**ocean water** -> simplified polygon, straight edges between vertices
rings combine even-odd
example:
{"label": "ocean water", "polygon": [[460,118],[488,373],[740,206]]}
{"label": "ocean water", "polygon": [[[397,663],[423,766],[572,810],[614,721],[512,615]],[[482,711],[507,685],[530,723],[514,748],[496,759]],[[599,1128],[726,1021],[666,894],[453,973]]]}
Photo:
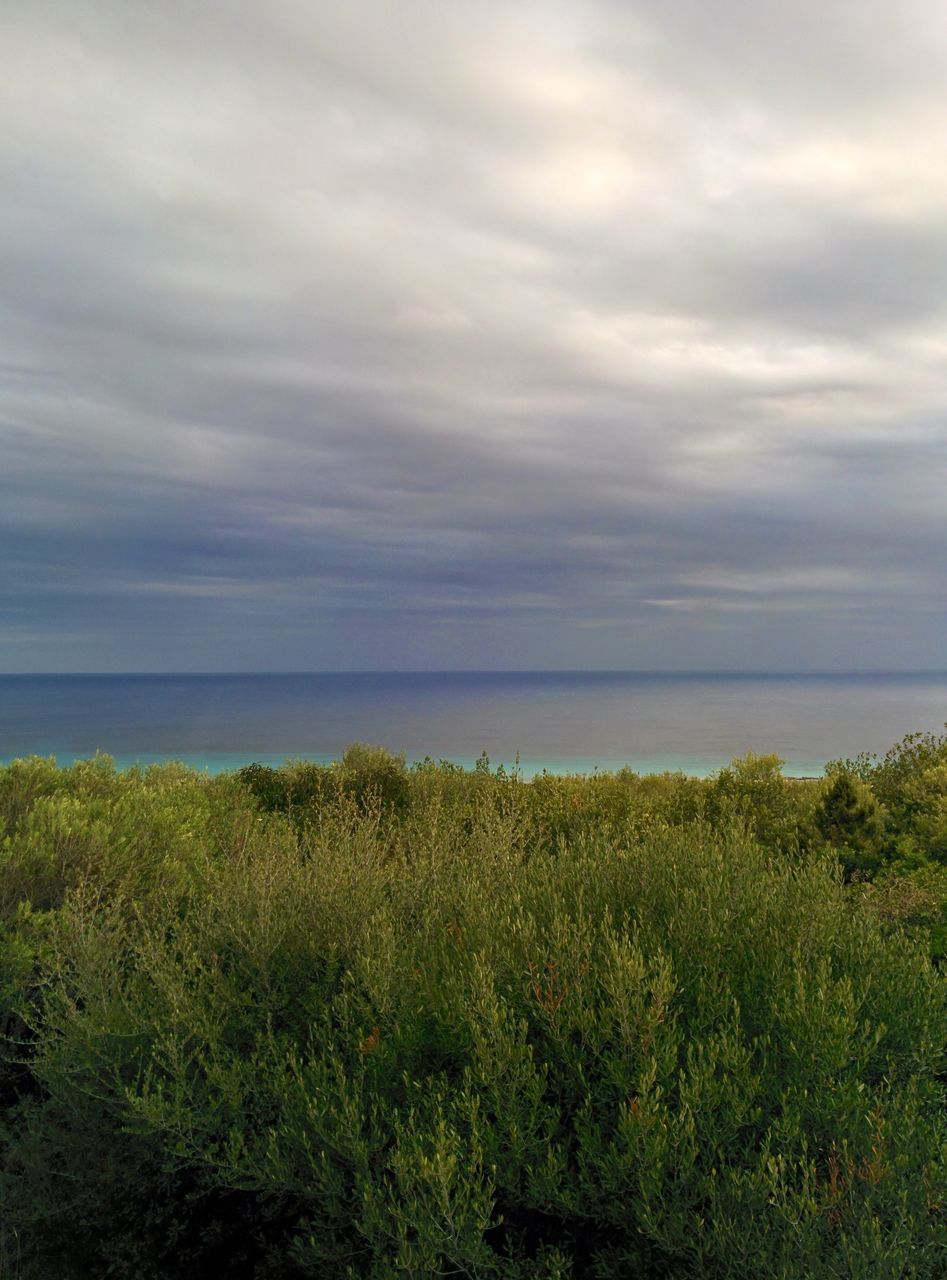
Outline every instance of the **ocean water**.
{"label": "ocean water", "polygon": [[287,758],[335,760],[351,742],[372,742],[415,761],[428,756],[470,765],[485,751],[493,765],[518,763],[525,777],[540,772],[584,772],[628,766],[639,772],[678,770],[704,776],[746,751],[779,753],[789,776],[818,776],[827,761],[866,751],[883,752],[910,731],[942,732],[947,716],[947,674],[753,675],[556,672],[466,673],[0,676],[0,761],[28,754],[53,755],[63,764],[104,751],[121,767],[175,758],[214,773],[256,761],[275,764]]}

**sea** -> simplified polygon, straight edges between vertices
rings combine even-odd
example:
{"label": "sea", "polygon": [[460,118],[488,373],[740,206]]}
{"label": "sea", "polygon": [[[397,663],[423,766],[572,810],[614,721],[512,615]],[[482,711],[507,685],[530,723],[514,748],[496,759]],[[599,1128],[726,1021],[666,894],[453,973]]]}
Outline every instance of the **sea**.
{"label": "sea", "polygon": [[218,674],[0,675],[0,761],[36,754],[67,764],[104,752],[121,768],[175,759],[213,774],[255,762],[276,765],[287,759],[336,761],[350,743],[378,744],[414,763],[427,757],[472,766],[482,754],[527,778],[540,773],[590,773],[628,767],[639,773],[674,771],[705,777],[748,751],[779,754],[787,776],[820,776],[828,762],[865,751],[881,754],[910,732],[943,732],[947,718],[947,673],[802,674],[521,671],[515,672]]}

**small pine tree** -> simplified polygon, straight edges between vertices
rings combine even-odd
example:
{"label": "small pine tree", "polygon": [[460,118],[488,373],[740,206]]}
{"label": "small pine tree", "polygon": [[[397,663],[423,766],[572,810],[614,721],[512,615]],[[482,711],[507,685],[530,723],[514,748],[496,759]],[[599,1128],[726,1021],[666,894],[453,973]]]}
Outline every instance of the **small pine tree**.
{"label": "small pine tree", "polygon": [[883,850],[884,812],[868,785],[850,773],[842,771],[836,775],[822,797],[813,814],[814,825],[820,836],[838,851],[844,868],[846,879],[851,879],[855,873],[870,877],[880,865]]}

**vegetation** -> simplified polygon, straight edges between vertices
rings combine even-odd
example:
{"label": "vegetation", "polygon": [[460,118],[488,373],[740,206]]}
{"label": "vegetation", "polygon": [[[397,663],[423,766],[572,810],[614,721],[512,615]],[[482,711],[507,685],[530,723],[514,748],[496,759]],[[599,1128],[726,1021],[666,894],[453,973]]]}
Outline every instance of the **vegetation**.
{"label": "vegetation", "polygon": [[777,757],[745,757],[705,782],[680,775],[518,778],[481,761],[474,772],[428,761],[414,768],[376,748],[352,747],[338,766],[254,767],[211,779],[174,764],[118,774],[104,757],[63,769],[36,757],[0,768],[0,1276],[13,1278],[394,1277],[939,1277],[947,1272],[945,919],[947,900],[947,738],[913,736],[884,756],[835,763],[821,782],[783,780]]}

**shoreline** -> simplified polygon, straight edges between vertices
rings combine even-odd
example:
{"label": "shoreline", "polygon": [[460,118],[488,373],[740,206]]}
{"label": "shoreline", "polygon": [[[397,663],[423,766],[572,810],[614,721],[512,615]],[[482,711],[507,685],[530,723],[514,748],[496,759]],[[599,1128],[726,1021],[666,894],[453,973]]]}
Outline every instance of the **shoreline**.
{"label": "shoreline", "polygon": [[[5,767],[15,760],[36,756],[55,759],[58,767],[63,768],[101,756],[111,759],[119,772],[177,762],[196,772],[217,776],[257,764],[273,768],[299,763],[327,766],[340,762],[343,754],[254,751],[111,752],[102,750],[75,751],[63,750],[44,744],[40,748],[0,755],[0,767]],[[515,772],[522,782],[544,775],[592,777],[614,775],[626,769],[640,777],[680,774],[692,779],[705,779],[728,767],[737,756],[712,760],[664,755],[625,760],[582,757],[545,758],[514,756],[512,760],[490,759],[491,773],[502,767],[510,776]],[[786,761],[781,774],[788,781],[808,782],[822,780],[826,762],[808,761],[796,762]],[[476,771],[478,757],[464,756],[433,757],[405,753],[405,763],[409,770],[426,763],[458,766],[469,772]]]}

